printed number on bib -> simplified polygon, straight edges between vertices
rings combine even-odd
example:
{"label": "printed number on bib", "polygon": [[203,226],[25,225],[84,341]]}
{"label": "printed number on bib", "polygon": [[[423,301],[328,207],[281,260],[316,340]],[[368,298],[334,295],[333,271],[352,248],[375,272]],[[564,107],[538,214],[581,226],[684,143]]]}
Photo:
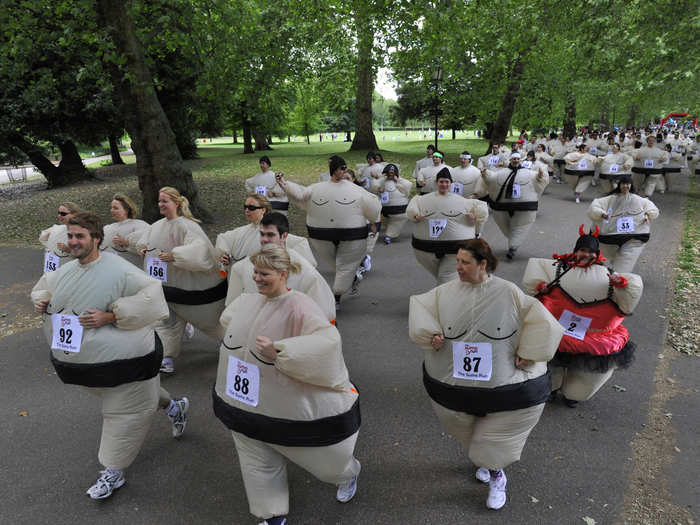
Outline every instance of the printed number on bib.
{"label": "printed number on bib", "polygon": [[167,279],[167,263],[155,257],[147,257],[147,266],[146,273],[150,276],[166,283]]}
{"label": "printed number on bib", "polygon": [[596,147],[590,147],[589,149],[589,153],[594,154],[594,156],[598,152]]}
{"label": "printed number on bib", "polygon": [[79,353],[82,339],[83,329],[79,322],[78,317],[74,315],[52,314],[52,328],[53,334],[52,339],[51,348],[55,350],[60,350],[71,353]]}
{"label": "printed number on bib", "polygon": [[513,186],[511,198],[516,199],[521,197],[521,188],[520,184],[515,184],[514,182]]}
{"label": "printed number on bib", "polygon": [[498,164],[499,160],[500,160],[498,156],[491,156],[489,159],[489,165],[494,165]]}
{"label": "printed number on bib", "polygon": [[481,381],[487,381],[491,379],[492,371],[492,344],[483,342],[476,343],[464,342],[452,342],[453,354],[453,377],[463,379],[467,379]]}
{"label": "printed number on bib", "polygon": [[389,201],[389,193],[385,191],[380,194],[380,200],[382,204],[387,204]]}
{"label": "printed number on bib", "polygon": [[438,238],[446,227],[447,219],[430,219],[429,223],[430,233],[430,238]]}
{"label": "printed number on bib", "polygon": [[590,318],[579,316],[570,311],[565,309],[560,317],[559,322],[565,329],[565,334],[579,340],[584,340],[586,331],[591,324],[592,318]]}
{"label": "printed number on bib", "polygon": [[619,172],[619,165],[617,164],[611,164],[609,168],[609,172],[614,174]]}
{"label": "printed number on bib", "polygon": [[456,194],[463,195],[463,184],[461,183],[455,182],[451,184],[451,188],[450,190],[451,192]]}
{"label": "printed number on bib", "polygon": [[578,169],[581,170],[586,170],[588,169],[587,162],[588,161],[582,160],[578,163]]}
{"label": "printed number on bib", "polygon": [[44,268],[44,273],[52,272],[57,270],[60,264],[60,258],[54,254],[49,251],[45,251]]}
{"label": "printed number on bib", "polygon": [[261,195],[266,196],[267,194],[267,187],[263,185],[264,186],[256,186],[255,189],[255,193]]}
{"label": "printed number on bib", "polygon": [[644,168],[654,168],[654,160],[652,159],[645,159],[644,162]]}
{"label": "printed number on bib", "polygon": [[527,160],[522,162],[522,167],[529,169],[531,168],[532,164],[532,162]]}
{"label": "printed number on bib", "polygon": [[635,228],[634,227],[634,221],[632,217],[622,217],[617,220],[617,233],[629,233],[634,232]]}
{"label": "printed number on bib", "polygon": [[260,374],[258,366],[238,359],[229,355],[226,379],[226,394],[230,397],[248,405],[257,406],[259,401]]}

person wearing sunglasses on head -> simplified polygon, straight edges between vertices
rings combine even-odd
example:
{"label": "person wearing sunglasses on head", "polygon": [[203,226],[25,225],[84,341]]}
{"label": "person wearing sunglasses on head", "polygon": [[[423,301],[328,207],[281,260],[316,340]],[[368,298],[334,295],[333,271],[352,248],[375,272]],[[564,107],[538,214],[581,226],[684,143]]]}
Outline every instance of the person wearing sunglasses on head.
{"label": "person wearing sunglasses on head", "polygon": [[81,211],[78,205],[72,202],[65,202],[59,205],[57,215],[58,219],[58,223],[45,230],[40,233],[39,240],[43,247],[46,249],[44,257],[44,273],[48,273],[57,270],[61,264],[69,261],[73,259],[67,244],[67,224],[70,219]]}
{"label": "person wearing sunglasses on head", "polygon": [[146,274],[161,281],[170,316],[156,325],[156,331],[163,344],[163,358],[160,372],[168,374],[174,373],[174,360],[181,352],[183,338],[187,322],[218,341],[223,335],[223,329],[217,322],[225,306],[227,283],[219,273],[215,248],[190,211],[188,199],[174,187],[164,187],[159,190],[158,204],[160,212],[164,217],[145,229],[136,247],[144,257],[144,269]]}

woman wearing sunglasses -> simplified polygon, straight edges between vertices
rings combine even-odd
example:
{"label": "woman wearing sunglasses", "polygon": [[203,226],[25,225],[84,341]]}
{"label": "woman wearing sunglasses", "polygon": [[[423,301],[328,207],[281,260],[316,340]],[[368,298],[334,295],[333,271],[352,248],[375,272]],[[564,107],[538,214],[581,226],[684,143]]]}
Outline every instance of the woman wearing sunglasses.
{"label": "woman wearing sunglasses", "polygon": [[244,202],[243,211],[247,225],[238,227],[218,235],[215,245],[219,262],[225,267],[234,264],[259,250],[260,246],[259,238],[260,222],[265,214],[273,210],[267,197],[261,194],[250,193]]}
{"label": "woman wearing sunglasses", "polygon": [[78,205],[72,202],[64,202],[58,206],[58,223],[45,230],[40,233],[39,240],[42,245],[46,249],[44,259],[44,272],[46,273],[54,271],[58,269],[60,265],[73,259],[67,244],[67,226],[68,220],[81,211]]}
{"label": "woman wearing sunglasses", "polygon": [[218,319],[224,309],[228,283],[219,274],[214,246],[191,213],[188,199],[173,187],[164,187],[159,190],[158,204],[160,212],[164,217],[147,228],[137,244],[137,248],[144,257],[144,267],[146,274],[161,281],[170,316],[156,325],[156,331],[163,343],[164,356],[160,372],[168,374],[175,372],[174,359],[180,354],[185,327],[188,322],[211,337],[219,340],[223,335],[223,329],[218,323]]}

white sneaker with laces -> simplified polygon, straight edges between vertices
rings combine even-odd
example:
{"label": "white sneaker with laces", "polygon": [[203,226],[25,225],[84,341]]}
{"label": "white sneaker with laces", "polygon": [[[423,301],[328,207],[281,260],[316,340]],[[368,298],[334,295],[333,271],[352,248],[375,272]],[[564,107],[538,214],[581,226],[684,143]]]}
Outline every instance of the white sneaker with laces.
{"label": "white sneaker with laces", "polygon": [[364,277],[360,274],[361,275],[356,275],[353,281],[350,291],[348,292],[348,296],[358,296],[359,294],[359,285],[361,281]]}
{"label": "white sneaker with laces", "polygon": [[476,479],[483,483],[489,483],[490,479],[490,473],[488,469],[484,467],[479,467],[476,471],[475,475]]}
{"label": "white sneaker with laces", "polygon": [[580,199],[581,198],[577,197],[576,196],[575,201],[577,204],[580,203]]}
{"label": "white sneaker with laces", "polygon": [[368,253],[363,260],[361,264],[361,265],[364,269],[365,272],[369,272],[371,269],[372,265],[371,261],[371,257]]}
{"label": "white sneaker with laces", "polygon": [[168,357],[164,357],[161,364],[160,369],[160,373],[170,374],[174,373],[175,369],[174,368],[174,363],[173,359]]}
{"label": "white sneaker with laces", "polygon": [[349,481],[338,486],[336,497],[337,501],[342,503],[346,503],[350,501],[354,496],[356,492],[359,473],[352,477]]}
{"label": "white sneaker with laces", "polygon": [[188,323],[187,323],[185,327],[184,333],[187,340],[190,340],[194,336],[195,330],[194,326],[192,324]]}
{"label": "white sneaker with laces", "polygon": [[490,476],[489,485],[489,492],[486,505],[489,509],[497,510],[503,507],[506,502],[506,489],[507,479],[503,470],[501,468],[496,476],[492,475]]}
{"label": "white sneaker with laces", "polygon": [[89,488],[85,493],[93,499],[104,499],[110,497],[114,491],[124,485],[125,479],[122,470],[117,470],[107,469],[100,472],[100,476],[94,485]]}
{"label": "white sneaker with laces", "polygon": [[177,409],[173,415],[170,411],[167,412],[168,416],[172,424],[172,434],[174,438],[178,438],[184,433],[187,423],[187,418],[189,407],[189,401],[187,397],[176,399],[172,399]]}

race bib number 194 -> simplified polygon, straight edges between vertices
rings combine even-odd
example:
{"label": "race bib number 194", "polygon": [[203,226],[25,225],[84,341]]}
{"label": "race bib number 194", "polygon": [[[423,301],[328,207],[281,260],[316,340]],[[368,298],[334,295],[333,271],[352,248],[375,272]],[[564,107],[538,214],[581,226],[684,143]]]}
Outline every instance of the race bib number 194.
{"label": "race bib number 194", "polygon": [[430,238],[438,238],[446,227],[447,219],[430,219],[429,223],[430,233]]}
{"label": "race bib number 194", "polygon": [[453,377],[463,379],[482,381],[490,381],[492,373],[492,347],[491,343],[479,342],[480,343],[462,342],[452,342],[453,352]]}

